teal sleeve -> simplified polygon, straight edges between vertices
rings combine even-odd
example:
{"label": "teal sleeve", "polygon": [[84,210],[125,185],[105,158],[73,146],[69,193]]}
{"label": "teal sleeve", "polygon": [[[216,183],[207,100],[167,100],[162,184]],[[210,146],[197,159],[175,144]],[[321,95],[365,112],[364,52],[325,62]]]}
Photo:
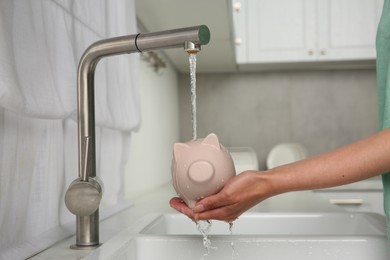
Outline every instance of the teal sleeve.
{"label": "teal sleeve", "polygon": [[[376,45],[377,55],[376,63],[378,95],[379,128],[382,130],[390,127],[390,65],[390,0],[385,0],[385,1],[377,33]],[[387,221],[387,230],[388,238],[390,238],[390,173],[382,174],[382,179],[384,191],[384,208]],[[390,251],[390,242],[388,242],[388,247]],[[389,161],[390,159],[390,153],[389,155]]]}
{"label": "teal sleeve", "polygon": [[377,33],[376,46],[377,55],[376,66],[377,73],[378,95],[378,100],[379,122],[380,129],[384,129],[390,127],[390,75],[389,71],[390,51],[390,1],[386,0],[384,6]]}

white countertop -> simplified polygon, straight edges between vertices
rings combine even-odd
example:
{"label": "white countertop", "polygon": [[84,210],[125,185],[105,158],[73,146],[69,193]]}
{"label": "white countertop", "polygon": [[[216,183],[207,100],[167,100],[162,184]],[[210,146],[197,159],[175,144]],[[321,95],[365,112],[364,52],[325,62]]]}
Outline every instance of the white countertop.
{"label": "white countertop", "polygon": [[[103,243],[113,237],[127,227],[131,225],[144,216],[151,213],[170,213],[177,212],[169,207],[169,200],[176,195],[171,185],[168,184],[147,195],[142,196],[134,200],[134,205],[129,208],[124,210],[109,218],[100,222],[100,240]],[[312,192],[307,191],[303,192],[293,192],[277,196],[266,200],[254,207],[249,211],[262,212],[338,212],[344,212],[341,208],[333,205]],[[69,249],[70,245],[75,243],[75,237],[73,236],[60,242],[55,245],[31,258],[36,260],[49,259],[79,259],[89,254],[91,250],[75,250]]]}
{"label": "white countertop", "polygon": [[368,179],[350,184],[333,187],[332,188],[322,189],[319,191],[382,191],[383,189],[382,179],[381,176],[377,176]]}

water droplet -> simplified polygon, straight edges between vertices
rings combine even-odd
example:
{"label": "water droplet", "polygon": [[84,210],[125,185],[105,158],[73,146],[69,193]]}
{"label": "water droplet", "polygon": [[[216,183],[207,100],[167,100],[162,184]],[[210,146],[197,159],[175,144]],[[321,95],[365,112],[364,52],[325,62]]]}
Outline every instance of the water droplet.
{"label": "water droplet", "polygon": [[229,222],[229,230],[232,235],[233,223],[234,222]]}
{"label": "water droplet", "polygon": [[232,251],[232,260],[235,260],[237,255],[235,251],[234,237],[233,234],[233,222],[229,222],[229,228],[231,239],[231,243],[230,243]]}

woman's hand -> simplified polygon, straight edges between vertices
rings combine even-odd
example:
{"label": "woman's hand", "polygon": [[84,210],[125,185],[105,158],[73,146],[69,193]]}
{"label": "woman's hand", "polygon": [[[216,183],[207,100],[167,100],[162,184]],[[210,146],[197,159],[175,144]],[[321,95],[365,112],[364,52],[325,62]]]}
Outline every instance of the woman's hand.
{"label": "woman's hand", "polygon": [[173,198],[170,202],[171,207],[172,207],[196,221],[199,220],[208,220],[213,219],[231,222],[238,218],[243,213],[265,199],[271,196],[272,192],[272,188],[265,175],[255,171],[246,171],[230,179],[225,185],[221,191],[216,194],[207,197],[197,202],[193,210],[187,207],[187,205],[179,198]]}

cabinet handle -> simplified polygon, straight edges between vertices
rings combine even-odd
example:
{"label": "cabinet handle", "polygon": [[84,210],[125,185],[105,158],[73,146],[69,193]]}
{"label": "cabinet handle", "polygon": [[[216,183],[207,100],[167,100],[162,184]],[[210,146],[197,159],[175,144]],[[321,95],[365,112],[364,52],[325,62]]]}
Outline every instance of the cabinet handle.
{"label": "cabinet handle", "polygon": [[331,204],[338,205],[354,205],[358,206],[363,204],[364,202],[364,200],[362,199],[329,199],[329,201]]}
{"label": "cabinet handle", "polygon": [[314,54],[314,50],[313,49],[309,49],[308,51],[308,55],[312,56]]}
{"label": "cabinet handle", "polygon": [[325,55],[326,54],[326,50],[325,49],[321,49],[320,53],[321,55]]}
{"label": "cabinet handle", "polygon": [[233,5],[233,10],[236,12],[240,12],[241,8],[241,3],[239,2],[234,2]]}
{"label": "cabinet handle", "polygon": [[236,45],[238,46],[242,44],[242,39],[240,38],[235,38],[235,42],[234,40],[235,44]]}

